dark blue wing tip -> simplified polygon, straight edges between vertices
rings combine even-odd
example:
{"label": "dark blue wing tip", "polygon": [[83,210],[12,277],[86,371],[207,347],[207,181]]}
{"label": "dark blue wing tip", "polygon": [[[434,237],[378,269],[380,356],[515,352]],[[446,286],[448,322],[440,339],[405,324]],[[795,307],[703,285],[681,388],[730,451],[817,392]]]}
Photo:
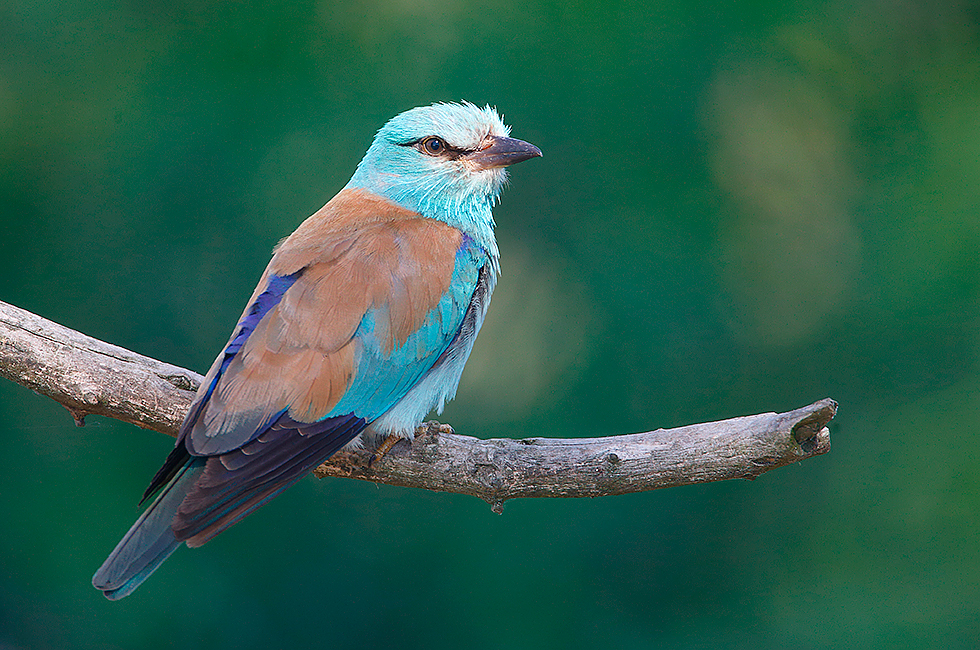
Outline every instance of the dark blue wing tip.
{"label": "dark blue wing tip", "polygon": [[222,370],[226,368],[228,360],[240,350],[263,317],[279,303],[286,292],[299,278],[304,273],[302,269],[294,274],[284,276],[272,275],[268,278],[267,287],[255,300],[250,307],[247,314],[238,324],[238,333],[224,351],[226,357]]}

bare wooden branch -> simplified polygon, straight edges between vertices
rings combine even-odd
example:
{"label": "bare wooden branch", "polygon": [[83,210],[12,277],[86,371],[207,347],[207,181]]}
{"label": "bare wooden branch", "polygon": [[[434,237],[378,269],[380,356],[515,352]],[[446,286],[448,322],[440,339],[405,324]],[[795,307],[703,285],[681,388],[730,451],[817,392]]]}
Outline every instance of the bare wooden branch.
{"label": "bare wooden branch", "polygon": [[203,377],[197,373],[149,358],[85,335],[0,301],[0,375],[53,399],[66,407],[81,426],[87,414],[103,415],[174,436]]}
{"label": "bare wooden branch", "polygon": [[[766,471],[828,452],[830,448],[829,422],[836,414],[837,402],[827,399],[784,414],[769,413],[643,433],[583,439],[479,439],[453,433],[449,427],[432,422],[421,428],[413,442],[401,441],[378,462],[370,465],[371,449],[341,452],[315,470],[314,475],[353,478],[388,484],[473,495],[484,499],[499,513],[505,500],[522,497],[596,497],[735,478],[754,478]],[[87,336],[0,301],[0,375],[64,404],[80,426],[88,413],[108,416],[174,436],[202,378],[197,373],[155,360]]]}
{"label": "bare wooden branch", "polygon": [[523,497],[598,497],[737,478],[752,479],[770,470],[830,451],[830,434],[825,425],[835,416],[837,404],[829,398],[787,413],[769,413],[665,430],[594,438],[572,439],[529,438],[483,440],[444,431],[438,423],[431,422],[418,430],[414,442],[401,441],[374,467],[367,466],[370,451],[356,450],[339,454],[313,472],[318,477],[336,476],[363,479],[382,483],[474,495],[486,501],[499,513],[505,500]]}

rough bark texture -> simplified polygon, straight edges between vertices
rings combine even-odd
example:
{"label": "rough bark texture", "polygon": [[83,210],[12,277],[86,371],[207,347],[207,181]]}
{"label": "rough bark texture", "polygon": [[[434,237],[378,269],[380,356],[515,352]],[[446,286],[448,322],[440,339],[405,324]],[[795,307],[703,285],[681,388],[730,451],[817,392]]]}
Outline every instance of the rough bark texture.
{"label": "rough bark texture", "polygon": [[767,471],[830,451],[830,434],[825,425],[835,416],[837,403],[826,398],[808,406],[783,414],[769,413],[671,429],[596,438],[568,439],[531,438],[482,440],[445,431],[446,427],[432,421],[419,429],[413,442],[401,441],[375,466],[368,466],[369,449],[340,453],[313,472],[318,477],[336,476],[363,479],[382,483],[468,494],[485,499],[498,513],[506,499],[525,497],[597,497],[736,478],[752,479]]}
{"label": "rough bark texture", "polygon": [[69,409],[81,426],[86,414],[103,415],[174,436],[202,379],[201,375],[185,369],[152,359],[85,335],[0,301],[0,375],[53,399]]}
{"label": "rough bark texture", "polygon": [[[769,413],[671,429],[587,439],[481,439],[455,434],[447,426],[427,422],[412,443],[401,441],[385,456],[371,465],[371,449],[342,452],[315,470],[316,477],[335,476],[479,496],[499,512],[505,500],[520,497],[596,497],[735,478],[753,478],[769,470],[828,452],[831,439],[826,425],[836,414],[837,402],[828,399],[782,414]],[[0,375],[64,404],[81,426],[87,414],[105,415],[174,436],[202,378],[197,373],[149,358],[87,336],[0,301]]]}

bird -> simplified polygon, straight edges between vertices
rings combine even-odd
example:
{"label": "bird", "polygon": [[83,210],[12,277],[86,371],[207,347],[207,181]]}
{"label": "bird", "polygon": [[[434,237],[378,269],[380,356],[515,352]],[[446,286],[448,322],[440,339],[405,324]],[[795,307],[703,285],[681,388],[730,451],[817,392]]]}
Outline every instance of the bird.
{"label": "bird", "polygon": [[452,399],[489,305],[500,267],[492,211],[508,175],[507,166],[543,155],[538,147],[513,137],[495,108],[461,101],[416,107],[391,118],[378,132],[348,183],[327,203],[278,244],[229,339],[208,371],[179,429],[176,445],[150,483],[140,503],[153,499],[94,575],[92,584],[112,601],[128,596],[182,544],[197,548],[260,507],[340,450],[363,443],[364,439],[410,439],[427,414]]}

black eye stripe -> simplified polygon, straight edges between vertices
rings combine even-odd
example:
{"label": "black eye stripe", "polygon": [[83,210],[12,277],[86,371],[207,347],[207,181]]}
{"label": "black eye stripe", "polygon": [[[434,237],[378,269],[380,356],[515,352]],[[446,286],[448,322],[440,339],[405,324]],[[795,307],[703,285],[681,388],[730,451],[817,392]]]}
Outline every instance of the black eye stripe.
{"label": "black eye stripe", "polygon": [[[472,151],[452,146],[445,139],[440,136],[434,135],[430,135],[409,142],[399,143],[401,146],[412,147],[427,155],[435,157],[447,157],[453,159]],[[432,149],[431,145],[435,142],[439,142],[438,146]]]}

